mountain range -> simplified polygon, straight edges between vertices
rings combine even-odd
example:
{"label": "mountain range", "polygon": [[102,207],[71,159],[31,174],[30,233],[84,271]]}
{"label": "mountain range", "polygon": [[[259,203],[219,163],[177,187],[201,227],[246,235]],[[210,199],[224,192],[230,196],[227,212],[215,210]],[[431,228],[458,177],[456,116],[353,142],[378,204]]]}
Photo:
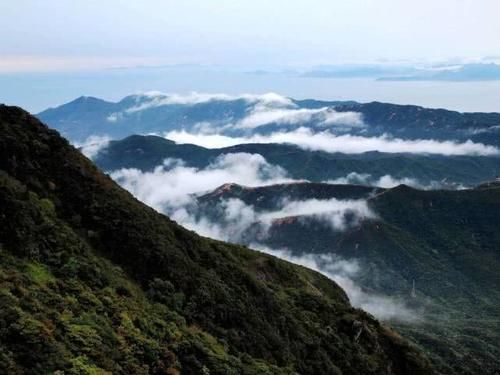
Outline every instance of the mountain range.
{"label": "mountain range", "polygon": [[[212,191],[196,193],[196,202],[188,207],[189,214],[196,223],[209,222],[219,227],[218,232],[229,233],[226,240],[265,249],[277,249],[276,254],[296,262],[311,263],[323,271],[339,260],[354,263],[359,270],[347,276],[364,290],[379,295],[390,296],[405,306],[403,322],[396,312],[389,317],[400,330],[424,348],[445,373],[473,374],[480,370],[493,374],[499,366],[498,319],[500,312],[498,291],[500,262],[498,251],[500,244],[497,231],[500,191],[499,183],[479,184],[483,180],[494,179],[494,174],[481,174],[482,168],[494,168],[497,158],[431,156],[373,153],[357,155],[345,155],[306,151],[291,145],[267,144],[246,144],[220,149],[208,149],[193,145],[180,144],[155,136],[131,136],[123,140],[111,142],[96,155],[94,161],[106,171],[138,169],[142,176],[155,173],[155,168],[167,159],[182,160],[184,167],[206,172],[222,155],[260,154],[271,164],[280,166],[295,180],[313,180],[251,187],[228,183]],[[287,210],[291,203],[317,202],[320,207],[328,207],[331,201],[342,202],[366,201],[367,207],[373,214],[356,219],[357,211],[346,212],[347,221],[351,217],[352,224],[340,229],[333,227],[328,218],[315,212]],[[451,183],[420,190],[403,185],[384,187],[353,185],[325,183],[320,181],[340,179],[350,171],[356,171],[360,175],[369,173],[378,178],[388,173],[399,178],[410,175],[414,181],[441,181],[447,177]],[[248,222],[228,210],[231,204],[241,211],[250,210],[253,214]],[[479,186],[457,191],[451,181]],[[325,261],[323,257],[334,255],[337,259]],[[263,224],[268,216],[272,221]]]}
{"label": "mountain range", "polygon": [[1,282],[0,343],[1,372],[10,374],[83,373],[135,373],[174,374],[180,372],[198,374],[316,373],[341,374],[429,374],[432,369],[421,353],[388,328],[363,311],[352,308],[344,292],[334,282],[315,272],[249,249],[200,237],[139,202],[100,171],[64,139],[19,108],[0,106],[0,278]]}
{"label": "mountain range", "polygon": [[102,168],[109,171],[125,168],[136,168],[142,171],[151,171],[167,158],[180,159],[188,166],[198,168],[205,168],[222,155],[245,153],[261,155],[267,162],[282,167],[291,178],[320,182],[329,181],[339,183],[364,184],[380,184],[384,185],[384,176],[391,176],[385,179],[385,183],[391,185],[400,181],[420,187],[453,188],[476,185],[496,178],[500,173],[500,157],[459,155],[455,156],[412,154],[408,153],[387,153],[375,151],[353,154],[335,153],[320,151],[305,150],[295,145],[287,144],[243,144],[220,148],[207,148],[190,144],[179,144],[162,137],[133,135],[121,140],[113,141],[101,148],[93,157],[96,163]]}
{"label": "mountain range", "polygon": [[[68,369],[86,367],[119,373],[141,368],[144,373],[178,372],[199,373],[390,373],[495,374],[500,369],[498,270],[500,266],[498,233],[500,145],[500,113],[467,113],[375,102],[296,100],[275,94],[253,95],[198,94],[170,95],[155,92],[129,96],[115,103],[85,96],[36,116],[63,134],[109,176],[104,175],[68,144],[21,110],[4,107],[6,162],[7,207],[14,207],[9,199],[22,200],[22,190],[36,195],[23,204],[48,207],[44,214],[57,221],[57,233],[69,230],[87,250],[55,260],[39,250],[51,245],[25,234],[37,231],[29,218],[6,223],[5,239],[18,226],[27,226],[17,240],[29,253],[11,256],[15,241],[6,246],[10,264],[28,271],[27,290],[40,288],[55,299],[52,281],[64,289],[74,281],[100,301],[108,318],[128,298],[125,314],[156,319],[166,309],[177,317],[174,336],[158,336],[140,320],[127,325],[115,318],[103,322],[109,335],[96,328],[96,317],[79,317],[94,330],[83,338],[59,327],[56,331],[66,363],[49,356],[44,365]],[[109,348],[109,361],[74,344],[74,334],[84,342],[95,336],[108,347],[123,328],[128,336],[140,337],[144,350],[153,354],[146,358],[131,341],[121,341],[128,358]],[[102,275],[104,287],[93,284],[98,276],[67,275],[57,267],[68,268],[68,258]],[[34,320],[41,321],[67,319],[44,306]],[[19,361],[11,345],[2,354],[14,368]],[[408,344],[374,318],[392,326],[414,344]],[[52,143],[58,144],[54,160],[48,161]],[[321,275],[279,260],[272,256],[318,271]],[[37,130],[23,138],[25,123]],[[124,371],[118,364],[122,359],[131,367]],[[346,360],[339,362],[340,350],[346,350]],[[159,319],[157,324],[169,326],[171,320]],[[356,316],[346,324],[343,319],[348,313]],[[101,287],[112,302],[104,303]],[[353,337],[343,337],[349,324]],[[170,354],[166,360],[153,347]],[[16,144],[29,144],[31,148],[17,148]],[[206,237],[182,229],[179,224]],[[370,342],[359,341],[367,333]],[[90,314],[101,315],[93,306]]]}
{"label": "mountain range", "polygon": [[296,100],[275,94],[229,96],[221,94],[208,94],[170,95],[158,93],[149,93],[128,96],[116,103],[90,97],[81,97],[69,103],[39,113],[37,117],[52,126],[73,142],[82,141],[91,136],[107,136],[118,139],[135,134],[147,134],[154,133],[160,135],[176,130],[233,135],[264,134],[280,131],[288,131],[303,127],[321,131],[327,130],[339,134],[354,134],[366,136],[381,136],[386,134],[411,139],[431,139],[481,142],[500,146],[500,113],[463,113],[441,109],[431,109],[409,105],[398,105],[375,102],[365,104],[353,102],[305,100]]}

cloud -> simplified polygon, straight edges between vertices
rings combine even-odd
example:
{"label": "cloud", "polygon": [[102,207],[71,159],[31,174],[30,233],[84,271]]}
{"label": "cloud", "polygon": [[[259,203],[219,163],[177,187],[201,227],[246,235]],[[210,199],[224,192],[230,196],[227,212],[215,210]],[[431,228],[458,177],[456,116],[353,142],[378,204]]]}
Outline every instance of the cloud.
{"label": "cloud", "polygon": [[258,215],[259,222],[270,223],[274,220],[286,217],[297,216],[301,216],[314,217],[324,221],[329,224],[333,230],[344,230],[346,227],[358,224],[363,219],[371,219],[376,218],[375,214],[368,206],[366,200],[340,200],[334,198],[325,200],[311,199],[299,201],[284,201],[278,209],[272,211],[264,212]]}
{"label": "cloud", "polygon": [[294,107],[295,105],[292,100],[288,98],[275,93],[257,94],[243,94],[239,95],[217,94],[212,94],[192,92],[186,95],[174,94],[167,94],[153,91],[135,95],[136,105],[125,110],[126,113],[131,113],[162,106],[171,105],[192,105],[216,101],[232,101],[243,100],[250,104],[259,104],[268,107]]}
{"label": "cloud", "polygon": [[468,141],[462,143],[453,141],[440,141],[429,139],[406,140],[385,135],[376,137],[369,137],[350,135],[335,135],[328,131],[314,133],[311,129],[301,127],[295,130],[286,132],[275,132],[268,135],[261,135],[257,134],[247,137],[233,137],[217,134],[190,133],[183,130],[165,133],[165,137],[179,143],[191,143],[210,148],[218,148],[247,143],[287,143],[296,145],[301,148],[308,150],[323,151],[333,153],[357,154],[372,151],[391,153],[436,154],[451,156],[456,155],[476,155],[485,156],[500,155],[500,150],[494,146]]}
{"label": "cloud", "polygon": [[291,99],[275,93],[230,95],[224,94],[210,94],[193,92],[187,95],[173,94],[164,94],[160,92],[148,92],[133,96],[135,104],[121,112],[113,113],[107,117],[107,122],[115,122],[127,115],[159,107],[171,105],[182,105],[186,106],[219,101],[229,102],[244,101],[248,107],[246,116],[234,122],[231,116],[221,120],[225,123],[215,129],[219,131],[232,128],[237,129],[253,129],[270,124],[283,124],[293,125],[310,122],[320,126],[334,126],[355,127],[364,126],[361,113],[352,112],[337,112],[327,106],[317,109],[299,108]]}
{"label": "cloud", "polygon": [[301,201],[283,200],[272,209],[266,210],[259,210],[237,198],[215,200],[208,211],[200,210],[196,196],[219,187],[218,191],[222,191],[230,185],[222,185],[230,181],[253,186],[275,183],[291,182],[283,169],[270,164],[260,155],[241,153],[220,156],[206,168],[200,169],[186,166],[180,159],[167,159],[151,172],[145,172],[135,169],[122,169],[111,173],[112,177],[139,199],[169,216],[182,225],[204,236],[227,241],[243,243],[276,256],[321,272],[339,284],[347,293],[353,305],[366,310],[380,319],[389,320],[412,321],[417,320],[417,315],[402,303],[392,298],[366,292],[356,283],[355,278],[362,270],[357,261],[341,259],[332,254],[308,254],[301,256],[296,256],[285,250],[273,250],[261,244],[268,238],[269,230],[275,220],[297,215],[303,219],[313,218],[330,226],[331,230],[341,231],[366,219],[375,219],[376,215],[369,207],[365,200],[310,199]]}
{"label": "cloud", "polygon": [[216,208],[220,219],[215,225],[202,215],[196,214],[196,205],[195,196],[203,194],[218,188],[222,190],[231,182],[247,186],[260,186],[279,183],[298,182],[289,178],[285,170],[280,167],[268,163],[260,154],[235,153],[220,156],[205,168],[201,169],[186,166],[180,159],[166,159],[163,164],[148,172],[143,172],[137,169],[123,169],[112,172],[110,176],[140,200],[171,217],[187,227],[207,236],[237,242],[242,240],[241,235],[253,225],[259,225],[261,233],[265,233],[275,220],[291,216],[304,218],[309,217],[323,222],[335,230],[343,230],[349,226],[357,225],[361,220],[376,218],[365,200],[310,199],[297,201],[284,199],[273,208],[257,211],[238,199],[220,200]]}
{"label": "cloud", "polygon": [[331,230],[342,231],[350,227],[358,225],[363,219],[377,219],[376,214],[369,208],[365,200],[339,200],[335,199],[323,200],[284,201],[274,209],[268,210],[258,210],[237,198],[221,199],[210,207],[211,214],[206,212],[197,213],[195,207],[170,210],[169,214],[172,218],[188,228],[208,237],[231,242],[246,243],[249,239],[253,241],[257,240],[264,241],[268,238],[268,231],[276,221],[290,217],[298,217],[302,223],[312,218],[329,226]]}
{"label": "cloud", "polygon": [[390,175],[384,175],[378,178],[375,177],[367,173],[360,173],[352,172],[345,176],[328,180],[324,183],[333,184],[351,184],[373,186],[384,188],[392,188],[403,184],[414,188],[423,190],[448,189],[454,189],[459,190],[468,188],[465,185],[453,182],[442,180],[444,181],[439,181],[433,180],[425,183],[415,178],[407,177],[398,178]]}
{"label": "cloud", "polygon": [[111,140],[111,138],[107,136],[98,136],[94,135],[89,137],[81,143],[75,143],[75,147],[80,149],[81,152],[90,159],[94,158],[100,151],[106,148]]}
{"label": "cloud", "polygon": [[253,226],[257,226],[259,231],[266,233],[269,225],[259,221],[258,215],[252,206],[247,205],[239,199],[233,198],[218,202],[217,207],[211,207],[219,213],[217,220],[211,219],[204,215],[197,215],[196,208],[186,206],[172,210],[170,214],[171,218],[191,230],[195,231],[200,235],[212,238],[236,243],[240,242],[244,242],[245,233]]}
{"label": "cloud", "polygon": [[373,177],[371,174],[352,172],[345,176],[335,179],[327,180],[326,183],[333,184],[353,184],[373,186],[384,188],[391,188],[402,184],[424,190],[441,188],[442,184],[436,181],[433,181],[428,184],[420,183],[418,179],[406,177],[400,178],[396,178],[390,175],[384,175],[378,178]]}
{"label": "cloud", "polygon": [[305,123],[312,122],[316,125],[323,126],[331,126],[338,125],[348,127],[357,127],[364,126],[361,114],[356,112],[337,112],[330,108],[326,107],[315,109],[299,108],[301,109],[279,108],[279,109],[262,106],[256,106],[256,108],[247,116],[235,124],[233,128],[246,129],[253,129],[270,124],[282,124],[295,125]]}
{"label": "cloud", "polygon": [[292,182],[283,168],[268,163],[260,154],[234,153],[220,156],[204,169],[199,169],[185,166],[183,161],[178,159],[166,159],[163,164],[157,167],[151,172],[142,172],[137,169],[122,169],[111,173],[111,177],[132,193],[139,199],[149,205],[161,211],[166,206],[181,206],[191,201],[190,194],[208,192],[228,182],[232,182],[248,186],[256,186],[270,184]]}
{"label": "cloud", "polygon": [[250,246],[261,251],[275,256],[293,263],[301,265],[319,272],[336,282],[347,294],[352,305],[362,309],[372,314],[378,319],[386,321],[416,322],[421,319],[421,313],[409,308],[404,301],[391,297],[365,291],[355,280],[357,276],[362,272],[362,268],[356,260],[347,260],[339,257],[333,254],[306,254],[297,256],[286,250],[280,249],[272,249],[257,243],[255,243]]}

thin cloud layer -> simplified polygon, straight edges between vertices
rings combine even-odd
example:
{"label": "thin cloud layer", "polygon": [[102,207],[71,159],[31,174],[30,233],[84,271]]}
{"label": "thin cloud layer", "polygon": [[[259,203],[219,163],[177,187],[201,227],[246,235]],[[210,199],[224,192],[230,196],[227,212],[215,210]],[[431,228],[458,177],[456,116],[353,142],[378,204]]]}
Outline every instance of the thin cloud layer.
{"label": "thin cloud layer", "polygon": [[212,94],[192,92],[186,95],[176,94],[169,94],[152,91],[135,95],[137,105],[128,108],[125,112],[132,113],[158,107],[169,105],[193,105],[217,101],[232,101],[243,100],[250,104],[259,104],[266,107],[296,107],[291,99],[275,93],[257,94],[243,94],[239,95],[217,94]]}
{"label": "thin cloud layer", "polygon": [[308,123],[313,123],[318,126],[334,126],[359,127],[364,126],[361,114],[354,112],[337,112],[330,108],[326,107],[315,109],[299,108],[301,109],[281,108],[271,108],[264,106],[257,106],[249,115],[236,123],[232,128],[241,129],[253,129],[270,124],[277,124],[294,125]]}
{"label": "thin cloud layer", "polygon": [[[443,188],[443,184],[437,181],[432,181],[426,184],[419,181],[418,179],[409,177],[397,178],[390,175],[384,175],[378,178],[374,177],[370,174],[366,173],[360,173],[352,172],[344,177],[342,177],[325,181],[326,183],[333,184],[351,184],[373,186],[384,188],[392,188],[402,184],[416,188],[426,190]],[[449,183],[445,186],[449,187],[452,186],[457,189],[464,188],[462,185],[453,185]]]}
{"label": "thin cloud layer", "polygon": [[274,220],[285,217],[298,216],[311,216],[324,221],[329,224],[333,230],[344,230],[349,225],[355,225],[364,219],[372,219],[377,217],[368,206],[366,200],[340,200],[333,198],[325,200],[311,199],[299,201],[286,201],[282,202],[281,207],[277,210],[262,213],[258,215],[259,221],[266,223],[270,223]]}
{"label": "thin cloud layer", "polygon": [[190,143],[209,148],[221,148],[246,143],[284,143],[293,144],[304,149],[334,153],[357,154],[372,151],[391,153],[436,154],[451,156],[460,155],[492,156],[500,154],[500,150],[493,146],[473,142],[469,140],[465,142],[445,141],[440,141],[429,139],[408,140],[390,137],[386,135],[377,137],[368,137],[345,134],[346,135],[335,135],[328,131],[314,133],[311,129],[302,127],[295,130],[286,132],[274,132],[268,135],[255,134],[247,137],[233,137],[217,134],[190,133],[185,131],[171,131],[164,134],[165,137],[179,143]]}

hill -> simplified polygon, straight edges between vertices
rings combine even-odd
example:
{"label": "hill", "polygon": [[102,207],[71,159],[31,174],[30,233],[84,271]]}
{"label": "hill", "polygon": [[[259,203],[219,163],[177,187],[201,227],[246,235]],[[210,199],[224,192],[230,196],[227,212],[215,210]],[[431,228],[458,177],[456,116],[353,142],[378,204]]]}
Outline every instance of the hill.
{"label": "hill", "polygon": [[139,202],[102,173],[64,139],[19,108],[0,106],[0,304],[0,371],[11,374],[82,373],[223,374],[292,373],[315,374],[427,374],[433,372],[424,357],[389,328],[382,326],[371,316],[350,306],[345,294],[335,283],[315,272],[245,248],[199,237]]}

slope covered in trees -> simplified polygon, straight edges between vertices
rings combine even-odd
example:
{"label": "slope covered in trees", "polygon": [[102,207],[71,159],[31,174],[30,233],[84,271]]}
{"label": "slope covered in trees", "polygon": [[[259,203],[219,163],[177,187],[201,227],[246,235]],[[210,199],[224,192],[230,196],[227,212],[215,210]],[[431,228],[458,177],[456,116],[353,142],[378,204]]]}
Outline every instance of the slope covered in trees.
{"label": "slope covered in trees", "polygon": [[432,372],[426,359],[393,331],[381,325],[369,315],[351,307],[343,291],[333,282],[317,273],[248,249],[199,237],[139,202],[117,185],[56,133],[19,108],[0,106],[0,372],[16,374],[80,373],[233,374],[288,373],[317,374],[427,374]]}

